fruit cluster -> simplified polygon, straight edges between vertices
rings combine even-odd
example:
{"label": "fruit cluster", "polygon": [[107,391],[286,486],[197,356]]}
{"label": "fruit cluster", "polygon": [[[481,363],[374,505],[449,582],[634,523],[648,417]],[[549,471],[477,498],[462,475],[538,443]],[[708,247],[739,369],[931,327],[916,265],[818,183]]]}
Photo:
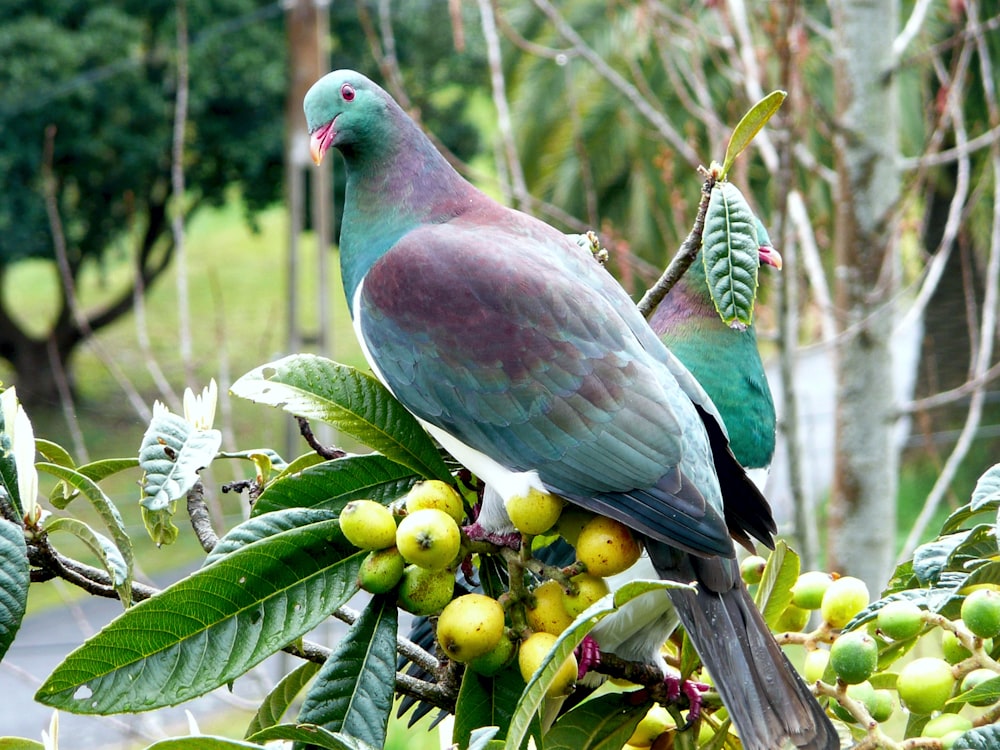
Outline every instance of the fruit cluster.
{"label": "fruit cluster", "polygon": [[[959,618],[951,619],[896,594],[872,604],[866,584],[853,577],[836,577],[819,570],[800,574],[791,589],[791,598],[775,629],[781,642],[802,644],[806,650],[802,670],[807,681],[814,684],[819,695],[829,697],[833,715],[871,738],[872,747],[895,747],[880,726],[898,716],[907,723],[907,735],[938,740],[933,746],[949,750],[968,729],[993,723],[1000,717],[1000,666],[994,658],[993,639],[1000,634],[1000,593],[991,586],[974,589],[962,598]],[[743,564],[744,579],[750,584],[759,583],[764,560],[749,558]],[[819,614],[817,627],[805,632],[814,611]]]}

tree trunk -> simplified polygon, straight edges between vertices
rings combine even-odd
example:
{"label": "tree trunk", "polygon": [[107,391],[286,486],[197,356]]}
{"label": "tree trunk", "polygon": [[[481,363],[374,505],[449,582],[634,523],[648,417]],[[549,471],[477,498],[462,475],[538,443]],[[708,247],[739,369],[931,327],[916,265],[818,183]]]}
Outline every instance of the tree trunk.
{"label": "tree trunk", "polygon": [[899,451],[893,440],[894,410],[893,365],[890,344],[895,315],[894,302],[899,285],[896,239],[896,213],[899,197],[896,88],[890,71],[892,44],[898,28],[897,0],[832,0],[836,113],[835,159],[838,177],[835,238],[835,298],[841,335],[837,353],[837,396],[835,473],[830,505],[829,558],[831,569],[863,578],[875,595],[883,588],[891,572],[895,542]]}

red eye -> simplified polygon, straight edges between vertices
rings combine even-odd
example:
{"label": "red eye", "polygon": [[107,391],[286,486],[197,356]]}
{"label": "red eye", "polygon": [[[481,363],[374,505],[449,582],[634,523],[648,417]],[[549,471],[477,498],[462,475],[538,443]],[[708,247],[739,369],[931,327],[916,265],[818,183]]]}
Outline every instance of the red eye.
{"label": "red eye", "polygon": [[343,100],[349,102],[354,100],[355,96],[355,91],[354,87],[347,83],[346,83],[341,86],[340,92]]}

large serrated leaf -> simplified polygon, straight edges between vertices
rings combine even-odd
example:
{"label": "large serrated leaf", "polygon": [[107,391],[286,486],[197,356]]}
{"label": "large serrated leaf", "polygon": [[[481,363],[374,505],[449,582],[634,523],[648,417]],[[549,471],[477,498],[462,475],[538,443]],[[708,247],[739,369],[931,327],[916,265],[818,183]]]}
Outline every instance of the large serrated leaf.
{"label": "large serrated leaf", "polygon": [[757,289],[759,262],[759,245],[755,217],[745,199],[734,184],[726,182],[718,182],[712,187],[705,223],[703,237],[702,258],[710,293],[719,315],[727,325],[748,326],[752,323],[754,305]]}
{"label": "large serrated leaf", "polygon": [[252,401],[279,407],[298,416],[325,421],[393,460],[410,468],[423,477],[451,481],[450,474],[436,446],[416,420],[376,379],[356,369],[318,356],[302,354],[292,355],[257,368],[238,379],[230,389],[233,394]]}
{"label": "large serrated leaf", "polygon": [[153,417],[143,437],[139,452],[139,464],[144,473],[142,505],[152,512],[168,510],[172,503],[185,497],[187,492],[198,480],[200,471],[211,464],[221,446],[221,432],[217,430],[202,430],[158,404]]}
{"label": "large serrated leaf", "polygon": [[131,539],[128,534],[123,520],[116,506],[95,481],[78,470],[55,464],[44,462],[36,464],[37,469],[56,477],[68,486],[81,493],[87,498],[102,520],[119,552],[125,568],[126,578],[119,584],[115,584],[125,605],[129,606],[131,598],[131,583],[134,564],[134,555]]}
{"label": "large serrated leaf", "polygon": [[320,669],[320,665],[314,662],[306,661],[282,678],[271,690],[261,703],[255,715],[251,721],[245,733],[245,737],[249,737],[267,728],[277,725],[296,697]]}
{"label": "large serrated leaf", "polygon": [[800,569],[800,561],[798,555],[783,541],[779,541],[769,557],[756,592],[755,601],[769,627],[773,629],[792,600],[791,590],[799,575]]}
{"label": "large serrated leaf", "polygon": [[300,472],[283,474],[264,490],[253,505],[253,515],[291,507],[309,507],[339,511],[349,502],[356,499],[371,499],[386,504],[405,494],[421,478],[410,469],[379,454],[349,456],[308,467]]}
{"label": "large serrated leaf", "polygon": [[395,689],[395,671],[398,612],[394,596],[375,596],[324,664],[307,694],[297,721],[318,725],[332,732],[341,732],[357,738],[375,747],[383,747]]}
{"label": "large serrated leaf", "polygon": [[24,617],[30,580],[29,567],[23,529],[19,526],[0,517],[0,661],[7,651],[20,627]]}
{"label": "large serrated leaf", "polygon": [[344,539],[336,518],[288,530],[245,546],[208,567],[199,570],[125,612],[69,655],[51,674],[35,695],[38,702],[74,712],[100,714],[143,711],[179,703],[228,683],[319,624],[357,591],[357,575],[364,554]]}
{"label": "large serrated leaf", "polygon": [[290,508],[256,516],[236,526],[219,539],[201,566],[207,566],[248,545],[292,529],[338,518],[338,513],[323,509]]}
{"label": "large serrated leaf", "polygon": [[494,726],[498,729],[490,738],[499,740],[503,739],[517,701],[525,687],[525,683],[516,667],[504,670],[491,677],[481,675],[470,669],[465,670],[457,699],[452,741],[460,747],[465,747],[470,744],[473,733],[480,727]]}
{"label": "large serrated leaf", "polygon": [[67,517],[56,517],[45,523],[45,531],[50,534],[57,532],[69,533],[82,541],[95,554],[110,577],[113,585],[125,607],[131,605],[131,569],[120,551],[111,540],[98,533],[86,523],[75,518]]}
{"label": "large serrated leaf", "polygon": [[612,693],[584,702],[559,718],[552,728],[545,736],[545,750],[620,750],[627,742],[636,727],[652,704],[632,701],[620,693]]}
{"label": "large serrated leaf", "polygon": [[721,173],[723,180],[728,173],[739,154],[748,146],[757,134],[777,111],[787,96],[786,91],[777,90],[770,93],[752,107],[741,119],[735,128],[728,145]]}
{"label": "large serrated leaf", "polygon": [[542,704],[548,689],[564,661],[598,622],[615,611],[633,598],[657,589],[694,589],[690,586],[668,581],[636,580],[625,584],[615,592],[606,596],[583,611],[565,631],[560,635],[531,678],[520,697],[510,722],[504,746],[506,750],[519,750],[534,717]]}

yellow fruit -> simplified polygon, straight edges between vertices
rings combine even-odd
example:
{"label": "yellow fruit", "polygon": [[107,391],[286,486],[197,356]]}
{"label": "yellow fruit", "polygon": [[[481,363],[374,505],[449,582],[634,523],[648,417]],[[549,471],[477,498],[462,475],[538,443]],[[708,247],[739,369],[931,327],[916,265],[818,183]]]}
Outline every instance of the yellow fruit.
{"label": "yellow fruit", "polygon": [[566,609],[564,598],[564,593],[560,585],[555,580],[547,580],[532,591],[535,600],[534,607],[528,608],[526,614],[528,623],[532,630],[545,632],[555,635],[562,633],[572,622],[574,618]]}
{"label": "yellow fruit", "polygon": [[650,747],[663,732],[676,726],[674,719],[667,710],[658,703],[654,703],[637,726],[628,740],[629,745],[639,748]]}
{"label": "yellow fruit", "polygon": [[741,576],[747,585],[751,585],[758,584],[761,580],[767,561],[762,557],[758,555],[750,555],[743,560],[740,565]]}
{"label": "yellow fruit", "polygon": [[400,607],[406,611],[419,616],[429,616],[439,613],[452,599],[455,582],[453,573],[448,570],[435,571],[409,564],[404,570],[397,594]]}
{"label": "yellow fruit", "polygon": [[905,665],[898,675],[896,687],[902,701],[910,711],[920,714],[929,714],[942,708],[951,695],[956,679],[950,665],[943,660],[935,657],[920,657]]}
{"label": "yellow fruit", "polygon": [[627,570],[639,559],[642,549],[629,528],[614,519],[598,516],[584,525],[580,532],[576,547],[578,560],[586,565],[587,572],[600,577],[612,576]]}
{"label": "yellow fruit", "polygon": [[360,548],[370,550],[383,549],[395,545],[396,522],[392,512],[385,506],[373,500],[356,500],[350,502],[342,509],[339,519],[341,530],[348,541]]}
{"label": "yellow fruit", "polygon": [[813,683],[822,679],[830,660],[830,651],[822,648],[819,648],[808,651],[806,654],[803,669],[803,675],[807,683]]}
{"label": "yellow fruit", "polygon": [[793,604],[789,604],[779,617],[775,625],[776,632],[801,632],[807,625],[811,614],[809,610],[803,609]]}
{"label": "yellow fruit", "polygon": [[441,510],[449,514],[457,523],[461,523],[465,518],[465,506],[461,496],[454,487],[440,480],[425,480],[414,485],[404,498],[405,508],[409,514],[421,509],[434,508]]}
{"label": "yellow fruit", "polygon": [[[541,665],[543,660],[551,650],[557,639],[555,635],[544,632],[535,632],[521,643],[518,653],[518,664],[522,676],[527,683]],[[574,689],[577,678],[578,666],[575,656],[571,653],[560,666],[546,693],[547,697],[554,698],[566,696]]]}
{"label": "yellow fruit", "polygon": [[460,549],[461,535],[456,521],[445,511],[434,508],[426,508],[410,513],[400,521],[395,537],[396,545],[406,561],[431,570],[442,570],[453,563]]}
{"label": "yellow fruit", "polygon": [[562,511],[555,525],[555,530],[571,545],[575,547],[581,530],[585,524],[595,517],[593,513],[582,508],[574,506],[568,506]]}
{"label": "yellow fruit", "polygon": [[605,579],[590,573],[583,573],[570,578],[577,587],[577,591],[574,595],[563,592],[563,600],[566,610],[573,619],[590,606],[602,598],[610,592],[609,585]]}
{"label": "yellow fruit", "polygon": [[480,594],[467,594],[454,599],[445,606],[439,617],[437,625],[437,636],[439,644],[448,656],[455,661],[466,663],[491,651],[498,645],[504,633],[504,610],[496,600],[488,596]]}
{"label": "yellow fruit", "polygon": [[561,513],[564,503],[562,499],[549,493],[532,488],[524,495],[518,495],[508,499],[505,506],[511,522],[517,530],[526,535],[537,535],[547,532],[557,521]]}
{"label": "yellow fruit", "polygon": [[835,628],[842,628],[857,614],[869,605],[870,595],[866,584],[858,578],[846,576],[837,579],[828,586],[823,594],[820,609],[824,621]]}

